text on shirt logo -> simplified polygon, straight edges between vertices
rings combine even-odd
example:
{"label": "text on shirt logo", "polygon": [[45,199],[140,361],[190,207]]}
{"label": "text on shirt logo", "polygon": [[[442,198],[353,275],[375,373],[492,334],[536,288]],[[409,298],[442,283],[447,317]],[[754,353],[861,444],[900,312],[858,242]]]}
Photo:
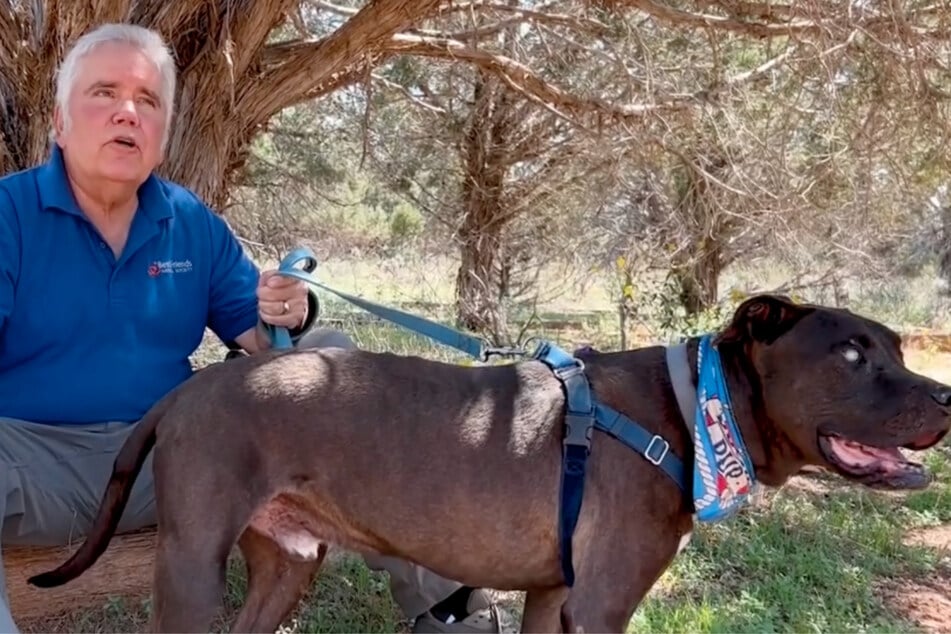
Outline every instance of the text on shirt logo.
{"label": "text on shirt logo", "polygon": [[164,261],[156,261],[149,265],[148,270],[149,277],[156,277],[162,274],[181,273],[191,272],[193,266],[190,260],[168,260]]}

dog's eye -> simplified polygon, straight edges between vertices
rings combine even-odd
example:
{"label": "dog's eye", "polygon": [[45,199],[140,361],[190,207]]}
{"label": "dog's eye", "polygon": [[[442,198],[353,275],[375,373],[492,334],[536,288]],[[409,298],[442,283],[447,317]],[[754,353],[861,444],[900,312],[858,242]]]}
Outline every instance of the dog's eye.
{"label": "dog's eye", "polygon": [[847,361],[851,363],[855,363],[859,362],[862,358],[862,354],[856,347],[850,346],[844,346],[841,351],[842,355]]}

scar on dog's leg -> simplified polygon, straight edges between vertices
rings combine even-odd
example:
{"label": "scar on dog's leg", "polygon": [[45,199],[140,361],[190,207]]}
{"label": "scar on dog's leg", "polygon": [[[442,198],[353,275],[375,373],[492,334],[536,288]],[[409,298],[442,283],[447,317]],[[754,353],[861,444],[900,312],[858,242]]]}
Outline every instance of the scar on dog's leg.
{"label": "scar on dog's leg", "polygon": [[526,594],[522,620],[520,631],[524,633],[535,632],[562,632],[561,609],[568,595],[568,589],[563,586],[553,588],[531,589]]}
{"label": "scar on dog's leg", "polygon": [[221,606],[226,580],[226,568],[227,556],[221,557],[213,549],[201,544],[186,545],[160,532],[157,541],[154,571],[154,591],[150,631],[157,632],[208,632]]}
{"label": "scar on dog's leg", "polygon": [[239,540],[239,546],[247,564],[248,576],[248,591],[246,601],[232,628],[234,632],[275,632],[285,619],[294,609],[309,589],[326,555],[327,545],[322,543],[316,548],[316,558],[299,559],[292,557],[271,538],[252,528],[248,528]]}

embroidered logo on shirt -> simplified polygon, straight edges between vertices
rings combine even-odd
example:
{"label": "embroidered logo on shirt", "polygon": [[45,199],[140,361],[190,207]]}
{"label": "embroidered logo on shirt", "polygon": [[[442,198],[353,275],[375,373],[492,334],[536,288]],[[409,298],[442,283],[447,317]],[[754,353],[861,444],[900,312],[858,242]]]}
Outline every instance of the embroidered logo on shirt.
{"label": "embroidered logo on shirt", "polygon": [[186,273],[192,271],[193,266],[190,260],[167,260],[163,261],[156,261],[150,264],[148,268],[148,275],[151,277],[156,277],[163,274]]}

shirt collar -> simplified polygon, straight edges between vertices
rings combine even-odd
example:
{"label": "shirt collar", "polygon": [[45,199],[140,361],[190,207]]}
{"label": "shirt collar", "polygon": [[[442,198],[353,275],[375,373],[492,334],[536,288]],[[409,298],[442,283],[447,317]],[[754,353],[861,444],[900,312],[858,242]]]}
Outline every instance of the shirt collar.
{"label": "shirt collar", "polygon": [[[84,215],[77,203],[68,179],[61,148],[54,142],[50,156],[46,163],[40,166],[37,177],[39,199],[43,209],[54,209],[80,216]],[[153,172],[140,187],[138,191],[139,203],[138,210],[155,222],[173,217],[173,208],[157,176]]]}

